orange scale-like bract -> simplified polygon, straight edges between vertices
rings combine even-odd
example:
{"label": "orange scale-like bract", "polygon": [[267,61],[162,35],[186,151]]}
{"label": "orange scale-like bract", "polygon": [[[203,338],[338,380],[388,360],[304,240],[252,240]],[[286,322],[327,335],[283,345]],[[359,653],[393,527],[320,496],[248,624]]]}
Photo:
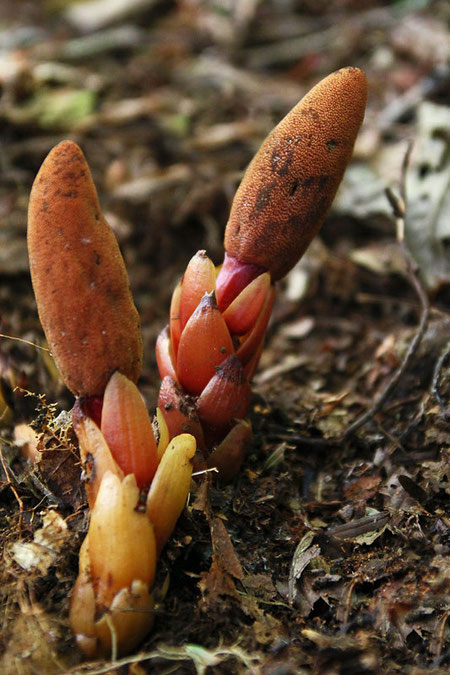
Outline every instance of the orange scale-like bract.
{"label": "orange scale-like bract", "polygon": [[270,289],[263,307],[255,322],[253,327],[249,333],[241,338],[241,342],[236,351],[236,355],[244,365],[251,361],[259,349],[261,344],[264,340],[265,333],[271,314],[275,298],[275,289],[272,285]]}
{"label": "orange scale-like bract", "polygon": [[142,366],[142,342],[139,317],[130,292],[128,277],[116,238],[101,213],[97,195],[87,163],[79,147],[71,141],[63,141],[52,150],[45,160],[34,182],[30,198],[28,220],[28,246],[32,281],[40,319],[52,353],[66,385],[77,396],[102,395],[110,376],[116,369],[136,382]]}
{"label": "orange scale-like bract", "polygon": [[155,351],[158,369],[160,374],[161,380],[168,376],[177,381],[177,377],[174,365],[174,359],[170,334],[169,326],[166,326],[159,334],[156,342]]}
{"label": "orange scale-like bract", "polygon": [[93,419],[84,413],[78,398],[72,411],[73,426],[78,439],[80,451],[80,457],[84,470],[84,480],[86,493],[90,509],[94,508],[95,503],[102,479],[106,472],[108,471],[117,476],[122,480],[124,477],[124,473],[117,463],[100,429]]}
{"label": "orange scale-like bract", "polygon": [[269,272],[260,275],[246,286],[227,308],[223,314],[226,323],[232,335],[243,335],[249,332],[255,323],[269,295],[271,281]]}
{"label": "orange scale-like bract", "polygon": [[222,314],[218,308],[214,293],[205,294],[197,308],[188,321],[181,335],[177,355],[177,373],[179,382],[188,393],[194,395],[199,395],[214,374],[216,367],[222,363],[234,350],[232,339]]}
{"label": "orange scale-like bract", "polygon": [[166,376],[162,381],[159,393],[158,406],[163,416],[168,428],[169,438],[172,439],[179,434],[188,433],[195,437],[197,443],[197,447],[202,451],[206,450],[205,445],[203,430],[192,399],[184,392],[173,378]]}
{"label": "orange scale-like bract", "polygon": [[207,462],[209,468],[215,468],[218,472],[219,480],[224,483],[231,481],[238,472],[244,459],[251,441],[252,435],[251,425],[247,420],[241,419],[233,427],[225,437],[220,444],[215,447],[209,456]]}
{"label": "orange scale-like bract", "polygon": [[198,306],[204,295],[215,290],[216,273],[215,268],[211,260],[207,256],[205,251],[201,250],[196,253],[190,261],[183,276],[179,308],[180,328],[183,330],[187,322]]}
{"label": "orange scale-like bract", "polygon": [[171,352],[174,366],[176,364],[176,360],[179,342],[181,335],[180,308],[180,301],[181,297],[182,283],[180,282],[176,287],[172,295],[170,309],[170,315],[169,331],[171,347]]}
{"label": "orange scale-like bract", "polygon": [[233,420],[243,418],[247,414],[251,398],[251,386],[244,372],[242,364],[236,356],[231,355],[217,368],[215,373],[197,400],[195,405],[200,421],[212,429],[223,429],[229,426]]}
{"label": "orange scale-like bract", "polygon": [[251,381],[257,369],[261,357],[265,342],[265,336],[264,334],[256,348],[251,358],[244,366],[244,372],[248,380]]}
{"label": "orange scale-like bract", "polygon": [[365,74],[356,67],[347,67],[333,73],[314,86],[273,130],[264,142],[247,169],[234,198],[225,234],[225,248],[228,255],[242,262],[258,265],[269,271],[273,281],[280,279],[296,264],[319,229],[327,213],[351,156],[356,136],[363,119],[367,97],[367,84]]}
{"label": "orange scale-like bract", "polygon": [[158,464],[158,454],[156,441],[153,432],[153,427],[144,402],[135,384],[119,372],[115,372],[106,386],[104,397],[101,422],[101,431],[115,460],[125,475],[134,474],[137,484],[141,488],[149,485],[156,471]]}

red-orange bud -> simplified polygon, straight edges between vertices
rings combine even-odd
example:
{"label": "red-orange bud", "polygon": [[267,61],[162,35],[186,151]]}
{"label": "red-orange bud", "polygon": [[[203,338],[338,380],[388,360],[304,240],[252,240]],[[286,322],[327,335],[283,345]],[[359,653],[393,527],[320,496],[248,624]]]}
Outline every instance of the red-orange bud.
{"label": "red-orange bud", "polygon": [[144,402],[136,386],[122,374],[116,372],[111,378],[105,390],[101,424],[101,430],[114,458],[125,474],[134,474],[139,488],[149,485],[155,473],[158,463],[158,457],[156,441],[153,434],[152,424]]}
{"label": "red-orange bud", "polygon": [[190,261],[183,276],[179,309],[181,330],[182,330],[206,293],[210,293],[215,289],[216,273],[215,268],[212,262],[208,257],[205,251],[201,250],[196,253]]}
{"label": "red-orange bud", "polygon": [[231,333],[235,335],[243,335],[249,332],[252,328],[268,297],[270,290],[270,273],[265,273],[260,275],[244,288],[223,313],[225,321]]}
{"label": "red-orange bud", "polygon": [[243,418],[247,413],[251,399],[251,387],[244,373],[242,365],[237,356],[231,355],[217,368],[216,372],[202,392],[195,405],[201,422],[212,428],[220,430],[227,427],[233,420]]}
{"label": "red-orange bud", "polygon": [[182,333],[178,349],[177,368],[178,380],[185,390],[191,394],[198,395],[207,384],[215,372],[215,368],[234,352],[233,343],[224,319],[217,306],[214,293],[205,294],[196,310],[190,318]]}

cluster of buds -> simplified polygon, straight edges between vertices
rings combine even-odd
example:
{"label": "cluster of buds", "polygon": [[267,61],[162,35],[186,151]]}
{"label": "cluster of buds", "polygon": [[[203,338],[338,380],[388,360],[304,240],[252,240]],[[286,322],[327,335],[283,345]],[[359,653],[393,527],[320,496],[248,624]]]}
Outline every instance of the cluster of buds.
{"label": "cluster of buds", "polygon": [[115,238],[101,213],[94,184],[82,152],[74,143],[66,141],[54,148],[45,160],[33,185],[29,208],[28,241],[31,273],[39,314],[51,351],[66,384],[76,397],[72,417],[79,444],[91,517],[88,533],[80,551],[79,574],[72,596],[69,619],[79,647],[90,657],[129,652],[150,630],[153,620],[152,588],[157,559],[185,505],[191,482],[192,460],[196,450],[195,438],[187,433],[169,440],[168,428],[158,410],[154,426],[136,384],[142,365],[142,343],[138,313],[133,302],[124,263]]}
{"label": "cluster of buds", "polygon": [[274,300],[274,284],[292,268],[303,254],[324,220],[351,156],[356,136],[363,119],[367,95],[366,75],[356,68],[346,68],[332,74],[317,84],[288,114],[269,135],[248,167],[234,199],[225,233],[225,257],[222,265],[216,269],[204,251],[199,251],[191,260],[181,281],[173,293],[170,311],[170,323],[159,336],[156,349],[158,367],[162,380],[158,405],[166,420],[171,437],[184,431],[194,435],[208,466],[217,468],[222,481],[230,480],[239,469],[251,436],[251,427],[245,419],[250,403],[251,394],[250,381],[259,361]]}
{"label": "cluster of buds", "polygon": [[251,397],[250,381],[259,361],[274,300],[274,284],[296,264],[323,222],[349,160],[364,111],[367,93],[365,75],[356,68],[346,68],[330,75],[311,90],[269,135],[247,170],[233,203],[225,235],[225,260],[218,269],[201,250],[191,260],[183,278],[173,294],[169,324],[159,336],[155,352],[162,380],[156,417],[156,440],[148,413],[136,385],[142,367],[142,342],[139,318],[131,296],[126,269],[115,238],[102,215],[89,168],[79,147],[67,140],[52,150],[37,175],[30,198],[28,236],[31,273],[40,319],[52,353],[65,382],[77,399],[72,414],[86,478],[86,491],[91,512],[89,530],[80,553],[79,574],[71,601],[70,622],[79,646],[88,656],[127,652],[140,642],[152,625],[152,588],[157,558],[187,500],[196,446],[201,452],[196,464],[218,468],[221,480],[230,480],[238,472],[251,437],[251,426],[246,419]]}
{"label": "cluster of buds", "polygon": [[[162,381],[159,395],[158,406],[167,424],[171,438],[181,432],[188,432],[194,435],[208,465],[217,468],[222,480],[230,480],[239,468],[251,435],[251,425],[244,419],[250,405],[251,393],[250,380],[257,365],[273,303],[274,293],[268,273],[260,274],[225,309],[217,300],[217,271],[204,251],[199,251],[190,261],[183,278],[173,294],[170,312],[170,324],[159,335],[156,346],[157,363]],[[207,451],[214,446],[213,453]]]}
{"label": "cluster of buds", "polygon": [[119,654],[127,652],[142,641],[153,624],[153,603],[150,590],[153,584],[157,558],[171,533],[186,502],[192,475],[192,461],[196,448],[195,439],[189,434],[178,435],[169,444],[167,428],[162,427],[158,444],[154,438],[151,421],[136,385],[117,370],[109,381],[104,394],[100,428],[85,411],[82,400],[77,400],[73,412],[73,425],[79,441],[81,457],[86,475],[86,489],[91,515],[89,529],[80,551],[79,574],[72,596],[69,620],[78,645],[89,656],[109,655],[114,641]]}

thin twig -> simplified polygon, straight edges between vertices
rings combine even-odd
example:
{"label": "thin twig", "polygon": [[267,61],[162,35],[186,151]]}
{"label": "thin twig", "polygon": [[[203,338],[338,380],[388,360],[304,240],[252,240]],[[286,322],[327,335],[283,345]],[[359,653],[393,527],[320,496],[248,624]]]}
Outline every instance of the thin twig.
{"label": "thin twig", "polygon": [[412,431],[418,427],[422,420],[424,415],[426,406],[425,403],[425,397],[423,397],[414,416],[407,426],[402,432],[399,439],[402,444],[404,443]]}
{"label": "thin twig", "polygon": [[435,367],[432,380],[431,391],[439,405],[444,413],[446,412],[446,407],[445,402],[440,395],[439,390],[439,383],[441,371],[446,360],[450,353],[450,344],[447,344],[437,361]]}
{"label": "thin twig", "polygon": [[396,231],[398,244],[401,248],[406,264],[406,270],[408,278],[420,302],[421,308],[421,314],[419,325],[413,338],[401,363],[384,389],[376,398],[372,406],[349,426],[345,432],[342,440],[346,440],[352,436],[379,412],[405,373],[416,354],[425,332],[428,323],[430,312],[430,305],[428,295],[420,279],[417,266],[405,245],[404,241],[406,202],[406,174],[412,146],[409,144],[402,166],[402,176],[400,190],[400,196],[395,195],[391,189],[387,187],[386,194],[391,205],[396,222]]}
{"label": "thin twig", "polygon": [[63,501],[53,493],[49,489],[39,478],[34,472],[30,472],[28,476],[30,487],[33,493],[37,496],[36,491],[41,495],[43,495],[46,500],[64,510],[65,505]]}
{"label": "thin twig", "polygon": [[291,443],[301,444],[308,447],[320,449],[322,447],[327,447],[334,446],[340,442],[340,438],[316,438],[306,437],[299,434],[279,433],[273,436],[274,439],[279,440],[286,441],[288,444]]}
{"label": "thin twig", "polygon": [[439,392],[439,382],[442,369],[446,360],[450,354],[450,342],[444,348],[436,362],[429,391],[422,399],[419,409],[415,416],[402,433],[399,440],[402,444],[413,429],[416,428],[423,418],[425,411],[425,406],[430,397],[434,396],[440,407],[444,416],[450,415],[450,410],[447,410],[446,403],[441,396]]}
{"label": "thin twig", "polygon": [[442,616],[437,624],[436,634],[433,640],[435,647],[434,651],[437,658],[441,656],[442,652],[445,642],[445,632],[448,621],[450,617],[450,611],[446,611]]}
{"label": "thin twig", "polygon": [[354,589],[357,583],[361,581],[359,577],[354,577],[351,581],[348,587],[345,592],[345,600],[344,611],[342,619],[342,622],[344,625],[348,623],[352,607],[352,597]]}
{"label": "thin twig", "polygon": [[410,273],[410,278],[422,304],[422,312],[418,328],[410,344],[402,362],[382,392],[378,395],[370,409],[369,409],[349,426],[342,439],[346,440],[354,434],[378,413],[408,368],[416,353],[424,335],[428,323],[430,308],[428,298],[424,290],[422,285],[414,273]]}
{"label": "thin twig", "polygon": [[21,533],[23,518],[24,508],[23,501],[21,500],[12,480],[11,480],[9,472],[5,462],[1,445],[0,446],[0,460],[7,480],[6,483],[10,488],[14,495],[19,505],[19,524],[18,522],[19,533]]}
{"label": "thin twig", "polygon": [[377,420],[377,425],[380,431],[387,439],[391,441],[395,448],[401,452],[405,457],[409,455],[408,454],[402,444],[400,440],[383,427],[381,423]]}
{"label": "thin twig", "polygon": [[349,539],[357,537],[385,526],[390,521],[390,516],[389,512],[385,510],[370,516],[351,521],[347,523],[328,528],[326,533],[340,539]]}
{"label": "thin twig", "polygon": [[21,338],[0,333],[0,338],[4,338],[10,340],[16,341],[32,346],[37,349],[50,353],[50,349],[45,347],[43,347],[31,341]]}

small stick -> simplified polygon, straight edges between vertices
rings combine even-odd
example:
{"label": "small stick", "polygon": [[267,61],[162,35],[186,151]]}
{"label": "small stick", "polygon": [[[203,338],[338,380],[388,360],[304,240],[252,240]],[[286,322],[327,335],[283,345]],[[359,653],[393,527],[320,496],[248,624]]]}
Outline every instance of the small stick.
{"label": "small stick", "polygon": [[[351,581],[348,587],[345,592],[345,605],[343,610],[343,614],[342,621],[345,625],[348,623],[352,607],[351,604],[353,591],[356,584],[361,581],[358,577],[354,577]],[[342,614],[342,607],[341,612]]]}
{"label": "small stick", "polygon": [[117,633],[112,619],[109,613],[105,613],[105,619],[111,634],[111,663],[115,663],[117,661],[118,649]]}
{"label": "small stick", "polygon": [[[12,480],[11,479],[5,462],[1,445],[0,446],[0,459],[6,478],[6,485],[8,485],[13,493],[19,505],[19,524],[18,522],[19,529],[19,533],[21,533],[22,528],[24,508],[23,501],[21,500]],[[11,470],[12,475],[14,475]]]}
{"label": "small stick", "polygon": [[29,475],[29,479],[34,489],[33,491],[34,495],[36,489],[39,493],[39,495],[44,495],[44,499],[46,499],[57,506],[62,509],[65,507],[64,502],[60,499],[48,489],[45,485],[38,477],[35,473],[31,472]]}
{"label": "small stick", "polygon": [[0,333],[0,338],[3,338],[11,340],[16,341],[32,346],[37,349],[51,353],[49,348],[43,347],[31,341],[21,338]]}
{"label": "small stick", "polygon": [[445,634],[448,621],[450,617],[450,611],[446,611],[440,618],[437,623],[437,627],[434,634],[432,641],[432,653],[434,652],[435,657],[438,658],[441,656],[445,641]]}
{"label": "small stick", "polygon": [[327,534],[339,539],[351,539],[385,526],[389,521],[390,517],[389,512],[385,510],[370,516],[351,521],[342,525],[335,526],[327,529]]}
{"label": "small stick", "polygon": [[439,382],[441,371],[446,360],[450,353],[450,344],[447,345],[442,352],[437,361],[434,369],[431,388],[431,392],[434,396],[439,405],[444,413],[446,412],[446,407],[445,402],[440,395],[439,390]]}
{"label": "small stick", "polygon": [[322,447],[330,447],[339,444],[341,439],[337,438],[313,438],[305,437],[299,434],[280,433],[275,435],[274,434],[274,438],[290,443],[301,444],[307,447],[316,448],[320,449]]}
{"label": "small stick", "polygon": [[377,420],[377,424],[380,431],[394,446],[398,450],[402,453],[403,456],[407,457],[408,455],[400,440],[383,427],[381,423]]}
{"label": "small stick", "polygon": [[450,415],[450,410],[447,412],[446,404],[439,392],[439,382],[443,366],[450,353],[450,343],[443,350],[437,360],[433,371],[433,375],[429,391],[422,399],[419,409],[414,418],[403,432],[400,437],[401,442],[406,439],[412,429],[418,425],[423,417],[425,409],[425,401],[428,401],[431,396],[434,396],[440,407],[444,416]]}
{"label": "small stick", "polygon": [[401,248],[405,259],[407,276],[420,301],[421,309],[421,315],[418,328],[407,350],[402,362],[384,389],[376,398],[372,406],[349,426],[343,436],[342,440],[347,440],[378,413],[406,371],[417,352],[427,327],[430,313],[430,305],[427,293],[419,277],[417,267],[404,243],[404,230],[406,205],[406,174],[412,147],[409,143],[402,165],[402,176],[400,188],[400,196],[396,196],[390,188],[386,188],[386,195],[392,207],[396,223],[397,240]]}

